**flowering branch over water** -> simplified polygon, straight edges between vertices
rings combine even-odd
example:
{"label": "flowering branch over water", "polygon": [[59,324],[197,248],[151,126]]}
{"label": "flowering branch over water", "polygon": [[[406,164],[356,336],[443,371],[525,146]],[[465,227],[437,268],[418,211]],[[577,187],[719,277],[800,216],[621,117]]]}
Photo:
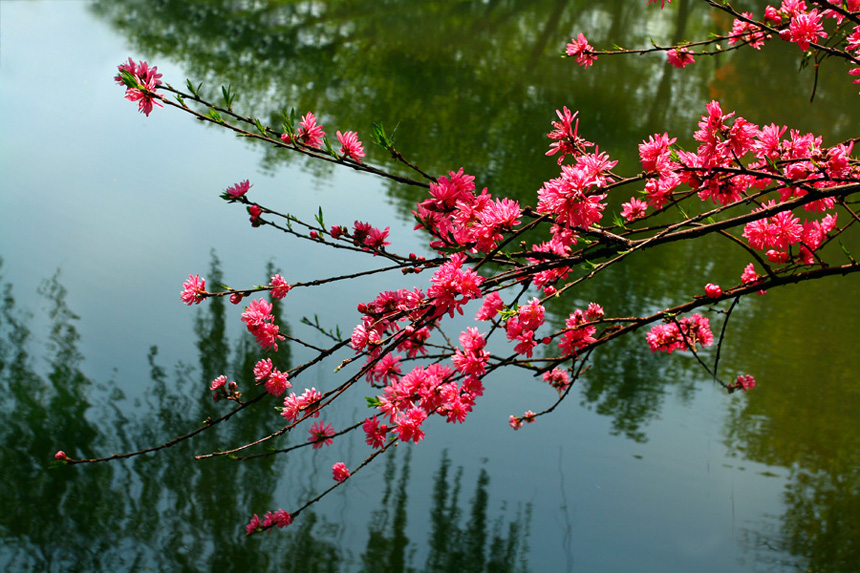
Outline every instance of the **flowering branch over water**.
{"label": "flowering branch over water", "polygon": [[[185,440],[262,400],[276,400],[282,421],[273,415],[271,432],[250,443],[195,457],[245,459],[288,452],[301,447],[322,448],[355,431],[362,431],[371,453],[359,464],[339,462],[332,467],[333,485],[291,513],[280,509],[252,519],[245,530],[248,534],[288,525],[298,513],[344,483],[384,451],[401,442],[420,442],[425,436],[425,420],[438,415],[450,423],[463,423],[484,394],[484,379],[502,367],[518,368],[544,380],[559,396],[544,410],[511,415],[508,422],[515,430],[553,411],[591,366],[589,359],[600,347],[621,336],[635,336],[654,353],[689,353],[727,393],[754,388],[756,381],[751,374],[732,372],[725,381],[717,369],[730,315],[742,298],[790,284],[859,272],[860,264],[839,239],[860,221],[856,208],[860,182],[860,162],[851,156],[856,139],[825,145],[821,137],[779,125],[756,126],[712,100],[706,107],[693,137],[699,146],[691,152],[680,148],[668,133],[655,133],[638,146],[640,166],[622,166],[629,175],[617,173],[618,162],[579,132],[589,121],[566,107],[556,111],[550,125],[548,154],[558,162],[558,176],[536,184],[535,204],[528,206],[476,186],[476,177],[458,169],[431,176],[403,155],[380,125],[374,124],[370,135],[410,177],[368,162],[358,130],[335,131],[340,148],[335,150],[316,114],[282,110],[276,128],[233,111],[230,90],[223,89],[224,105],[209,100],[189,81],[186,92],[162,83],[155,67],[130,60],[119,67],[118,81],[147,117],[154,107],[170,107],[268,145],[425,190],[427,195],[414,206],[415,230],[425,235],[432,256],[399,253],[388,228],[361,221],[327,226],[321,209],[311,221],[254,201],[250,180],[229,184],[220,197],[245,208],[253,227],[271,227],[296,238],[367,257],[366,270],[299,283],[275,274],[268,284],[211,293],[200,275],[189,275],[179,296],[189,306],[223,295],[244,309],[240,318],[262,349],[276,349],[288,339],[315,351],[316,357],[287,371],[277,370],[269,359],[260,359],[253,370],[257,388],[240,389],[223,374],[209,384],[214,399],[236,403],[225,415],[186,435],[154,448],[96,459],[75,459],[59,451],[56,462],[72,464],[103,461],[155,451]],[[748,254],[747,265],[737,269],[736,284],[720,285],[704,281],[700,290],[659,309],[643,309],[638,316],[624,316],[597,300],[581,306],[554,327],[546,321],[546,308],[640,252],[709,237],[720,238]],[[795,0],[767,9],[761,21],[724,3],[704,2],[736,17],[731,34],[682,45],[631,50],[596,51],[581,33],[568,44],[566,54],[587,69],[602,55],[666,52],[668,63],[680,68],[695,62],[695,57],[748,46],[756,49],[776,36],[822,58],[833,56],[860,64],[860,2],[811,2],[822,11]],[[279,301],[296,288],[322,288],[335,281],[354,281],[378,273],[420,274],[433,273],[410,289],[390,290],[356,306],[360,315],[349,337],[307,322],[332,340],[324,349],[282,332],[263,293]],[[321,418],[361,387],[374,414],[338,430]],[[328,357],[347,353],[335,371],[341,378],[330,388],[301,387],[304,373]],[[300,445],[237,456],[302,426],[310,435]],[[708,351],[715,339],[708,313],[724,315],[712,364]],[[446,332],[456,315],[468,315],[476,322],[453,336]],[[610,211],[608,197],[633,192],[617,214]],[[494,354],[488,341],[503,334],[509,345],[503,355]],[[825,32],[821,19],[832,19],[837,28]]]}

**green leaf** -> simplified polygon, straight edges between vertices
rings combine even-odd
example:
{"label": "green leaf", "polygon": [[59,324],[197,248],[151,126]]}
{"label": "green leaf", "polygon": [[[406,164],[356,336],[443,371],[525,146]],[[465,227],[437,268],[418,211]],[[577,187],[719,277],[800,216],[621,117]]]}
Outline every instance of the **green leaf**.
{"label": "green leaf", "polygon": [[333,148],[327,136],[324,136],[323,139],[324,147],[327,152],[335,159],[339,159],[338,155]]}
{"label": "green leaf", "polygon": [[315,217],[315,219],[323,230],[326,228],[323,217],[323,211],[320,205],[318,212],[318,213]]}
{"label": "green leaf", "polygon": [[365,399],[369,408],[374,408],[378,407],[382,404],[378,397],[365,397]]}
{"label": "green leaf", "polygon": [[262,136],[266,137],[268,136],[266,130],[266,129],[261,122],[259,118],[254,118],[254,120],[255,126]]}
{"label": "green leaf", "polygon": [[183,98],[182,95],[177,93],[175,96],[175,98],[181,106],[186,107],[187,107]]}
{"label": "green leaf", "polygon": [[219,112],[214,108],[210,108],[207,114],[206,115],[214,121],[220,123],[224,123],[224,121]]}
{"label": "green leaf", "polygon": [[186,85],[188,89],[196,98],[201,99],[200,92],[202,86],[202,82],[198,84],[196,88],[191,82],[189,78],[186,81]]}
{"label": "green leaf", "polygon": [[225,107],[230,111],[232,111],[232,104],[235,98],[235,94],[231,92],[231,85],[226,87],[221,86],[222,95],[225,103]]}

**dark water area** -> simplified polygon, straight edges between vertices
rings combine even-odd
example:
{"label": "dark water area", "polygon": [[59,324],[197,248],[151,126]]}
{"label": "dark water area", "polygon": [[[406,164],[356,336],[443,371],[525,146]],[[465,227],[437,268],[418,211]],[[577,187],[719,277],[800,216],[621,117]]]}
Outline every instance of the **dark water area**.
{"label": "dark water area", "polygon": [[[398,447],[303,514],[289,528],[247,538],[243,529],[251,515],[280,507],[291,509],[329,486],[334,461],[355,465],[370,453],[361,437],[343,439],[326,448],[246,461],[192,459],[196,456],[252,441],[282,426],[273,402],[263,403],[201,435],[156,454],[108,463],[47,469],[59,448],[76,457],[95,457],[149,447],[193,430],[226,410],[211,399],[207,384],[221,372],[248,388],[259,350],[238,321],[241,310],[218,299],[189,309],[178,298],[189,272],[235,287],[266,282],[274,271],[299,282],[363,268],[367,261],[248,226],[244,211],[217,198],[226,186],[249,177],[258,200],[310,220],[321,206],[330,225],[362,220],[385,228],[398,251],[429,253],[408,214],[421,192],[251,144],[167,109],[142,117],[113,82],[117,64],[130,57],[149,60],[175,86],[202,81],[211,94],[229,84],[240,94],[236,107],[271,120],[283,106],[316,113],[328,132],[358,130],[372,162],[397,169],[385,152],[368,144],[372,121],[397,129],[397,147],[429,173],[463,168],[492,193],[532,204],[543,181],[559,174],[555,158],[545,157],[549,125],[562,105],[580,111],[580,133],[618,160],[621,173],[638,173],[637,143],[665,130],[688,147],[697,121],[712,98],[756,124],[780,123],[821,134],[828,145],[852,136],[860,118],[856,89],[840,62],[824,62],[814,89],[811,69],[799,70],[798,47],[782,43],[701,60],[684,70],[669,68],[661,57],[602,58],[588,71],[559,56],[568,38],[582,31],[597,48],[699,38],[732,25],[696,2],[677,0],[661,12],[643,1],[327,2],[121,0],[108,2],[0,2],[0,287],[0,569],[12,571],[237,570],[306,571],[855,571],[860,563],[860,437],[858,376],[860,281],[854,276],[792,286],[742,301],[731,319],[720,359],[721,370],[754,373],[759,384],[751,393],[726,395],[688,355],[652,355],[642,336],[617,341],[594,354],[592,367],[554,414],[513,433],[507,416],[552,405],[556,391],[516,372],[496,372],[486,381],[487,391],[464,425],[429,424],[424,442]],[[735,284],[746,262],[746,252],[717,241],[641,254],[549,310],[549,321],[558,327],[571,310],[595,299],[617,316],[655,311],[712,283]],[[318,289],[297,289],[277,306],[278,322],[303,339],[322,346],[326,338],[301,319],[349,332],[360,319],[355,307],[383,290],[426,285],[429,277],[397,274]],[[302,376],[301,386],[329,389],[339,383],[333,372],[343,353]],[[285,344],[273,360],[295,366],[314,356],[306,347]],[[361,391],[351,397],[355,410],[334,413],[330,421],[340,428],[365,415]],[[279,449],[304,441],[301,433],[282,438]],[[614,210],[637,190],[609,198]],[[854,234],[843,239],[857,253],[860,241]],[[739,2],[759,14],[765,3]]]}

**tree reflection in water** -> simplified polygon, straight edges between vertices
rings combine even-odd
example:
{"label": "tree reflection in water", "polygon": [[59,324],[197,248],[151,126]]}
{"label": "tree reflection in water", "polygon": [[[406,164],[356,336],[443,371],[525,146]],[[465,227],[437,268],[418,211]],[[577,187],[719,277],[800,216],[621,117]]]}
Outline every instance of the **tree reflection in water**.
{"label": "tree reflection in water", "polygon": [[[216,450],[224,442],[248,441],[269,432],[270,417],[254,411],[161,453],[82,468],[63,466],[47,469],[59,442],[74,445],[73,456],[95,457],[106,452],[126,452],[161,443],[187,431],[194,422],[216,415],[215,406],[204,391],[213,374],[230,370],[230,355],[236,372],[249,372],[257,357],[253,342],[228,340],[221,297],[200,310],[195,330],[200,368],[177,364],[172,374],[157,362],[158,347],[150,348],[146,398],[131,406],[114,380],[98,383],[84,374],[77,315],[68,307],[59,271],[40,286],[49,325],[44,363],[31,353],[36,341],[28,325],[34,317],[17,307],[11,283],[4,284],[0,320],[0,391],[4,397],[0,411],[0,468],[3,546],[0,550],[0,567],[4,570],[210,570],[345,571],[355,569],[337,541],[343,527],[309,511],[288,529],[246,540],[241,524],[247,521],[249,507],[277,507],[276,487],[289,476],[316,471],[305,461],[274,456],[247,462],[197,463],[190,459],[195,452]],[[436,480],[431,519],[433,526],[427,570],[444,571],[455,564],[467,566],[469,571],[525,571],[530,511],[519,512],[503,532],[503,515],[491,525],[488,507],[489,476],[482,470],[466,524],[461,526],[460,471],[453,484],[448,483],[449,458],[442,458]],[[403,455],[388,455],[384,479],[385,493],[368,526],[370,534],[361,562],[367,571],[413,571],[416,546],[406,535],[411,447]],[[213,252],[209,275],[212,284],[221,284],[220,262]],[[289,345],[272,357],[285,369],[289,368]],[[254,384],[238,377],[240,388]],[[267,276],[277,271],[269,266]]]}

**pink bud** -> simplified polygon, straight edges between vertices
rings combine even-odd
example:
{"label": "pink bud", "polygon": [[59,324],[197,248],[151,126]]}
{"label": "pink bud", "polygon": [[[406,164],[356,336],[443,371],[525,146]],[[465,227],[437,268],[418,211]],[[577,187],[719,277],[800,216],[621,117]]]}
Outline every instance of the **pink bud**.
{"label": "pink bud", "polygon": [[712,283],[707,283],[704,288],[706,295],[712,298],[717,298],[722,295],[722,290],[720,286]]}

